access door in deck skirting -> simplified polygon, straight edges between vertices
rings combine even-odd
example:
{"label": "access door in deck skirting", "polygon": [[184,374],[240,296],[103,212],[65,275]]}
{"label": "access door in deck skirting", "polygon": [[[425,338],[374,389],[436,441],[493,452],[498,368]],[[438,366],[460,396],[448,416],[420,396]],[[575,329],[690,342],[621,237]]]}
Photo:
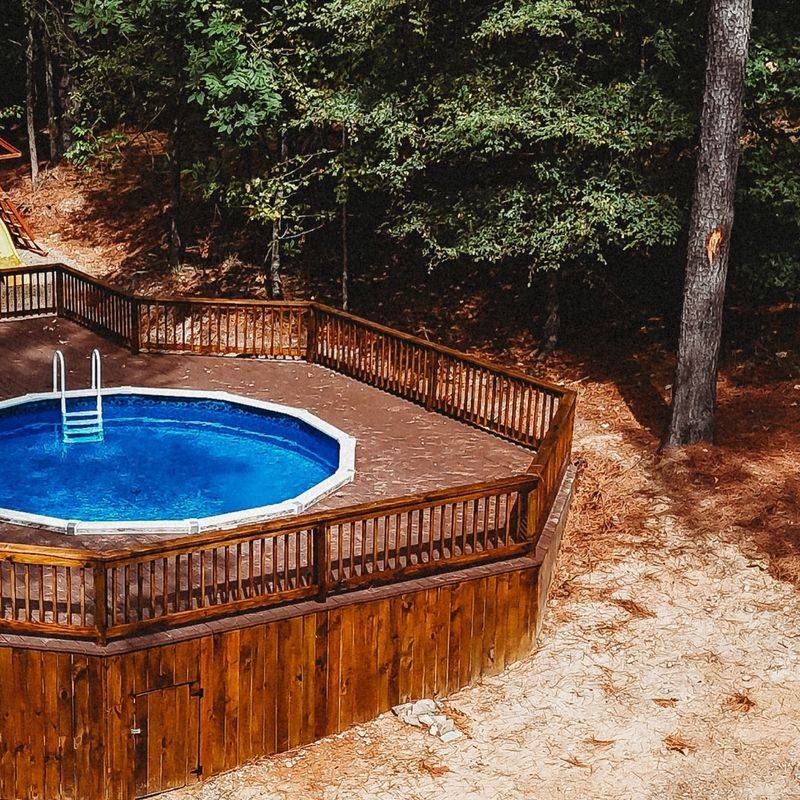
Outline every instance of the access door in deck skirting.
{"label": "access door in deck skirting", "polygon": [[158,689],[134,695],[134,712],[131,733],[134,739],[135,761],[135,797],[140,798],[185,786],[198,780],[201,773],[199,749],[200,737],[200,701],[203,693],[196,681]]}

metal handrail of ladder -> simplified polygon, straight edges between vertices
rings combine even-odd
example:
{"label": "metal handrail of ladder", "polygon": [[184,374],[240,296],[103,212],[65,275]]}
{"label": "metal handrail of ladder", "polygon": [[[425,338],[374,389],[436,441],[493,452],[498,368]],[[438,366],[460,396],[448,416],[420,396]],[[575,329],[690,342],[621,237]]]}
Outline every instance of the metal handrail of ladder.
{"label": "metal handrail of ladder", "polygon": [[101,391],[102,385],[102,378],[101,357],[98,349],[94,348],[92,353],[91,360],[92,385],[96,398],[96,413],[102,425],[102,395]]}
{"label": "metal handrail of ladder", "polygon": [[62,351],[56,350],[53,356],[52,365],[53,393],[58,393],[60,390],[60,401],[62,417],[62,423],[66,413],[66,373],[64,357]]}
{"label": "metal handrail of ladder", "polygon": [[67,394],[66,385],[66,368],[63,354],[59,349],[54,353],[52,366],[53,382],[53,393],[60,395],[60,403],[62,422],[62,440],[66,443],[100,441],[104,437],[102,407],[102,372],[100,352],[94,348],[91,358],[91,371],[92,389],[95,399],[95,410],[68,412],[66,401]]}

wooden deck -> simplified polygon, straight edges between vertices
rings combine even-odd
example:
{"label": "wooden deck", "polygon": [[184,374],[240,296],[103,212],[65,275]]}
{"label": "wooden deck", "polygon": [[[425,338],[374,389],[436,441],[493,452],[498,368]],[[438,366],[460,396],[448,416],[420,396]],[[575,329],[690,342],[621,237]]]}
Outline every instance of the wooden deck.
{"label": "wooden deck", "polygon": [[[0,398],[49,390],[51,354],[58,348],[66,354],[69,387],[80,387],[88,380],[89,355],[96,346],[103,355],[105,384],[222,390],[308,409],[358,438],[356,480],[314,506],[316,513],[394,497],[436,492],[444,477],[449,484],[461,485],[509,477],[524,471],[531,451],[319,366],[293,361],[150,354],[135,354],[68,320],[48,318],[6,322],[0,325],[0,352],[6,366],[0,386]],[[218,613],[229,605],[259,605],[269,597],[300,600],[315,594],[313,530],[306,529],[271,538],[252,537],[219,546],[160,554],[130,565],[123,560],[107,571],[109,621],[120,635],[169,616],[174,620],[195,615],[202,607]],[[432,508],[426,525],[421,514],[402,514],[376,518],[359,526],[344,523],[336,527],[329,551],[332,581],[356,583],[399,569],[411,572],[433,567],[434,562],[476,559],[490,551],[515,546],[524,549],[524,526],[516,517],[522,508],[515,492]],[[31,565],[24,567],[0,563],[0,618],[32,620],[46,626],[90,629],[97,624],[94,577],[78,567]],[[168,536],[119,534],[71,536],[28,527],[0,524],[0,542],[108,551],[165,540]],[[460,533],[447,539],[446,530]]]}
{"label": "wooden deck", "polygon": [[572,491],[571,447],[576,395],[570,390],[314,302],[288,302],[144,297],[128,294],[61,264],[15,269],[0,284],[0,329],[0,398],[49,389],[51,354],[58,347],[68,356],[70,387],[86,385],[91,348],[102,350],[108,384],[221,389],[309,409],[358,439],[355,481],[302,515],[224,531],[147,541],[142,537],[71,537],[15,526],[0,526],[0,797],[84,800],[132,800],[191,783],[257,756],[287,750],[370,718],[398,702],[453,691],[523,655],[535,642]]}
{"label": "wooden deck", "polygon": [[[128,294],[62,264],[17,268],[0,276],[0,319],[5,320],[9,394],[46,388],[50,352],[58,345],[78,358],[99,343],[112,361],[106,374],[119,385],[147,384],[155,375],[161,386],[224,388],[307,407],[352,433],[362,446],[356,469],[361,478],[312,512],[225,531],[179,536],[160,542],[114,536],[77,539],[7,525],[0,540],[0,626],[9,631],[108,640],[313,597],[321,601],[330,595],[515,557],[531,552],[541,532],[570,459],[576,395],[565,388],[318,303],[139,296]],[[507,474],[493,479],[483,469],[491,465]]]}

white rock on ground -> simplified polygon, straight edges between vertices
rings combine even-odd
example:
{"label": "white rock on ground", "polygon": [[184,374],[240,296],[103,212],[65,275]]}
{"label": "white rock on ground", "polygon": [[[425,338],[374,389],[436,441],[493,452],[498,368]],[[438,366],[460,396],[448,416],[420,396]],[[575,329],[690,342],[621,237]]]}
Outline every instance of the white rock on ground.
{"label": "white rock on ground", "polygon": [[463,734],[457,729],[453,721],[441,712],[442,705],[431,699],[422,699],[417,701],[398,705],[392,708],[393,713],[404,722],[415,727],[422,727],[427,728],[429,733],[445,742],[452,742],[462,738]]}

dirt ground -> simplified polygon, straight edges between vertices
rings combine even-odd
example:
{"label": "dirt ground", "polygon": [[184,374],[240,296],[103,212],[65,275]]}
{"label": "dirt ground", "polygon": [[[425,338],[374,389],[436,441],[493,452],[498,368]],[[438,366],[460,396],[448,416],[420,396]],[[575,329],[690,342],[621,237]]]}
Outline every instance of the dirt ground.
{"label": "dirt ground", "polygon": [[[499,314],[490,297],[462,286],[459,300],[426,300],[400,279],[394,285],[373,286],[374,302],[362,302],[359,312],[387,317],[400,327],[561,379],[580,391],[574,453],[579,469],[578,488],[539,649],[503,674],[445,699],[447,709],[467,736],[448,745],[388,715],[297,752],[263,760],[170,797],[209,800],[287,798],[373,800],[449,797],[519,800],[562,798],[800,798],[800,308],[788,306],[763,311],[756,334],[731,326],[722,363],[718,444],[658,454],[673,365],[665,323],[657,317],[608,341],[596,341],[590,326],[569,331],[563,348],[544,365],[531,361],[532,335],[511,313]],[[145,281],[174,288],[175,276],[148,270],[143,254],[158,262],[158,204],[147,194],[150,211],[138,219],[136,246],[121,220],[104,220],[106,240],[99,242],[70,207],[95,209],[106,187],[67,171],[50,178],[61,192],[31,199],[18,179],[15,199],[28,207],[45,240],[97,274],[112,274],[136,261]],[[187,288],[210,285],[203,275]]]}

